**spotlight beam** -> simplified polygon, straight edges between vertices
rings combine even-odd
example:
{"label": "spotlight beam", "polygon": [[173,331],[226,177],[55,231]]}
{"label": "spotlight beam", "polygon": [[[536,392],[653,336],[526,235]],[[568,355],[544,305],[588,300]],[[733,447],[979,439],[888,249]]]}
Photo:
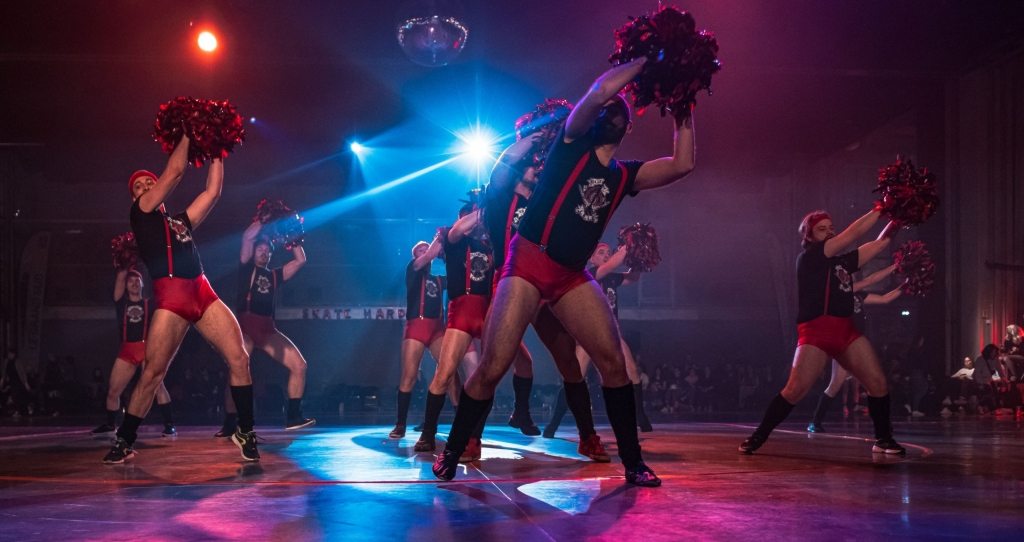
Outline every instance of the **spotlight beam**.
{"label": "spotlight beam", "polygon": [[386,183],[353,195],[345,197],[309,210],[304,214],[305,222],[309,230],[315,228],[363,203],[369,198],[443,167],[457,160],[460,156],[454,156],[440,162],[392,180]]}

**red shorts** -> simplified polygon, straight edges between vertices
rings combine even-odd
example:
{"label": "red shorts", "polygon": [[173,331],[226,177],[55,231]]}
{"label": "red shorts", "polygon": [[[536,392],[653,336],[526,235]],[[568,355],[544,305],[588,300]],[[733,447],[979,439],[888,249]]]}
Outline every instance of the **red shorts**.
{"label": "red shorts", "polygon": [[241,312],[238,317],[240,327],[243,334],[249,336],[253,341],[254,346],[262,348],[269,337],[277,332],[275,324],[274,317],[258,315],[248,312]]}
{"label": "red shorts", "polygon": [[540,250],[539,246],[523,238],[516,234],[512,239],[504,267],[501,274],[501,278],[513,276],[524,279],[538,289],[541,294],[541,301],[555,303],[564,295],[576,287],[595,280],[586,269],[580,270],[572,270],[557,263]]}
{"label": "red shorts", "polygon": [[482,295],[468,294],[457,297],[449,303],[447,328],[463,331],[478,339],[482,336],[483,325],[489,305],[490,299]]}
{"label": "red shorts", "polygon": [[407,320],[404,333],[403,339],[411,339],[429,346],[437,340],[442,339],[445,331],[444,321],[439,318],[416,318],[411,320]]}
{"label": "red shorts", "polygon": [[192,323],[196,322],[201,319],[207,308],[219,299],[204,274],[194,279],[171,278],[167,277],[156,279],[153,283],[156,304],[156,308],[167,310]]}
{"label": "red shorts", "polygon": [[118,353],[117,358],[136,366],[140,365],[145,359],[145,341],[139,341],[135,342],[123,342]]}
{"label": "red shorts", "polygon": [[832,358],[835,359],[844,352],[854,341],[863,336],[854,326],[852,318],[846,318],[824,315],[804,323],[798,324],[798,345],[811,345],[821,349]]}

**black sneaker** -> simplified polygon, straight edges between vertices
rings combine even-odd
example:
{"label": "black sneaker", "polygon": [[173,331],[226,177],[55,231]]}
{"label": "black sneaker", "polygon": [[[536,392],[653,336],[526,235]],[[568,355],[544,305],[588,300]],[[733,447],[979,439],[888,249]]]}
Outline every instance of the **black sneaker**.
{"label": "black sneaker", "polygon": [[110,433],[115,431],[116,428],[108,425],[104,423],[104,424],[97,427],[90,432],[93,435],[101,435]]}
{"label": "black sneaker", "polygon": [[739,447],[740,452],[747,455],[751,455],[764,444],[766,439],[754,434],[743,442]]}
{"label": "black sneaker", "polygon": [[661,481],[653,471],[641,460],[631,467],[625,468],[625,478],[628,483],[644,487],[660,487]]}
{"label": "black sneaker", "polygon": [[508,425],[514,428],[520,429],[523,434],[527,436],[537,436],[541,435],[541,431],[533,421],[529,411],[525,411],[526,412],[513,413],[508,422]]}
{"label": "black sneaker", "polygon": [[406,431],[406,425],[402,424],[397,424],[393,430],[389,434],[389,438],[394,439],[400,439],[405,437]]}
{"label": "black sneaker", "polygon": [[640,432],[653,432],[653,427],[650,422],[646,417],[638,418],[638,425],[640,429]]}
{"label": "black sneaker", "polygon": [[419,452],[424,452],[435,451],[436,448],[435,437],[426,433],[422,433],[419,438],[414,447],[414,451]]}
{"label": "black sneaker", "polygon": [[233,442],[240,448],[242,457],[248,461],[259,461],[260,457],[257,447],[257,437],[254,431],[244,433],[239,429],[231,437]]}
{"label": "black sneaker", "polygon": [[543,438],[554,438],[557,428],[549,424],[550,425],[546,426],[542,434]]}
{"label": "black sneaker", "polygon": [[177,437],[177,432],[173,424],[165,424],[164,429],[161,434],[161,437]]}
{"label": "black sneaker", "polygon": [[872,451],[876,453],[895,454],[906,454],[906,449],[897,443],[892,437],[885,439],[877,439],[872,449]]}
{"label": "black sneaker", "polygon": [[106,455],[102,461],[106,464],[119,464],[123,463],[127,460],[133,458],[136,454],[131,446],[122,438],[118,437],[110,451]]}
{"label": "black sneaker", "polygon": [[285,430],[295,430],[310,427],[316,424],[316,419],[298,418],[298,419],[286,421]]}
{"label": "black sneaker", "polygon": [[824,427],[820,424],[812,422],[808,427],[807,430],[810,433],[826,433]]}
{"label": "black sneaker", "polygon": [[432,467],[433,474],[439,479],[443,481],[450,481],[455,478],[459,462],[459,455],[454,454],[450,449],[446,448],[436,459]]}
{"label": "black sneaker", "polygon": [[413,428],[413,430],[417,432],[421,432],[424,430],[425,422],[423,423],[421,423]]}

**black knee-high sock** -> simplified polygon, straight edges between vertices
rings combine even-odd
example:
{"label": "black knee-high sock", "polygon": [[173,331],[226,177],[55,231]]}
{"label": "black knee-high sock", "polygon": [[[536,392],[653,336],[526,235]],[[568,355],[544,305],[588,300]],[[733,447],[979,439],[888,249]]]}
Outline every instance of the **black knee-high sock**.
{"label": "black knee-high sock", "polygon": [[526,378],[513,375],[512,384],[515,396],[514,413],[518,414],[523,413],[529,413],[530,407],[530,398],[533,382],[533,377]]}
{"label": "black knee-high sock", "polygon": [[288,398],[287,415],[287,420],[292,421],[301,419],[302,417],[301,405],[302,399],[301,397],[297,398]]}
{"label": "black knee-high sock", "polygon": [[480,419],[472,435],[473,438],[480,440],[486,424],[487,418],[493,406],[493,398],[488,401],[485,413],[483,415]]}
{"label": "black knee-high sock", "polygon": [[868,410],[874,426],[875,434],[876,439],[888,439],[892,438],[891,418],[891,406],[890,395],[888,394],[882,397],[876,397],[868,396]]}
{"label": "black knee-high sock", "polygon": [[754,433],[764,439],[767,439],[770,434],[780,423],[786,419],[793,409],[794,405],[789,403],[780,393],[774,397],[772,401],[769,405],[760,424]]}
{"label": "black knee-high sock", "polygon": [[577,383],[563,383],[564,397],[568,409],[572,412],[579,434],[581,440],[585,440],[591,435],[596,433],[594,425],[590,394],[586,381],[582,381]]}
{"label": "black knee-high sock", "polygon": [[162,417],[164,425],[173,425],[172,411],[170,402],[162,404],[158,404],[158,409],[159,407]]}
{"label": "black knee-high sock", "polygon": [[560,425],[562,420],[568,410],[567,395],[564,385],[563,387],[559,389],[554,406],[551,419],[546,427],[546,430],[552,432],[556,431]]}
{"label": "black knee-high sock", "polygon": [[436,435],[438,427],[438,421],[446,401],[446,394],[434,394],[428,391],[427,396],[422,435],[432,436]]}
{"label": "black knee-high sock", "polygon": [[397,402],[398,408],[397,421],[397,425],[406,425],[407,421],[407,417],[410,406],[412,394],[411,392],[405,392],[399,391]]}
{"label": "black knee-high sock", "polygon": [[457,458],[464,453],[470,439],[481,418],[485,417],[494,398],[479,400],[468,395],[463,387],[460,395],[459,404],[447,441],[446,450],[450,450]]}
{"label": "black knee-high sock", "polygon": [[243,386],[230,386],[232,398],[236,406],[238,421],[238,428],[244,433],[253,431],[254,420],[253,387],[251,384]]}
{"label": "black knee-high sock", "polygon": [[238,418],[237,413],[226,413],[222,429],[225,431],[223,432],[233,433],[237,428],[238,422]]}
{"label": "black knee-high sock", "polygon": [[116,420],[117,414],[119,410],[107,410],[106,425],[110,427],[116,427]]}
{"label": "black knee-high sock", "polygon": [[830,397],[825,393],[823,392],[820,397],[811,422],[815,425],[821,424],[826,414],[832,403],[834,398]]}
{"label": "black knee-high sock", "polygon": [[638,438],[634,392],[630,383],[617,388],[601,387],[606,405],[606,411],[616,439],[618,454],[624,466],[631,467],[641,460],[641,449]]}
{"label": "black knee-high sock", "polygon": [[647,421],[647,416],[644,408],[643,389],[642,383],[633,385],[634,395],[636,407],[636,414],[638,421]]}
{"label": "black knee-high sock", "polygon": [[122,424],[116,433],[117,437],[124,439],[131,447],[137,438],[137,431],[143,420],[144,419],[126,412]]}

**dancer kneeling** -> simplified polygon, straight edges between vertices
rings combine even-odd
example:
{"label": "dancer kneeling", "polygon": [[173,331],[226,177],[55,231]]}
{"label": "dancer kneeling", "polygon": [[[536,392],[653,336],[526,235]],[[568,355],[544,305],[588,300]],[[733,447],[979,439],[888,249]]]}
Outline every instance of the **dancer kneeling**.
{"label": "dancer kneeling", "polygon": [[874,453],[903,454],[906,450],[893,439],[890,420],[890,401],[886,378],[871,344],[853,325],[854,297],[853,273],[887,246],[900,227],[896,222],[890,222],[876,239],[842,255],[840,251],[866,233],[877,221],[880,214],[877,209],[859,219],[837,237],[831,218],[820,210],[805,217],[799,228],[804,249],[797,262],[799,308],[798,317],[799,339],[790,376],[785,389],[772,400],[762,421],[753,434],[740,445],[739,452],[751,454],[762,446],[774,428],[788,416],[796,403],[804,397],[820,374],[829,358],[834,359],[862,383],[868,393],[868,409],[874,425],[875,436]]}

